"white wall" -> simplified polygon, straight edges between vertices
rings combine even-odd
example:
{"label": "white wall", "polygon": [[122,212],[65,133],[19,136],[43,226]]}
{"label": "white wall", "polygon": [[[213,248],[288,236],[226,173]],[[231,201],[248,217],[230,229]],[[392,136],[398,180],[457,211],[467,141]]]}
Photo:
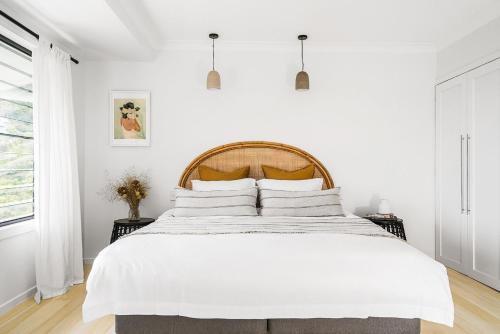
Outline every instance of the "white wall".
{"label": "white wall", "polygon": [[[124,204],[106,202],[98,193],[104,186],[106,169],[114,177],[130,166],[150,170],[153,187],[150,198],[144,202],[141,215],[156,217],[168,208],[170,193],[187,164],[197,155],[214,146],[241,140],[263,140],[283,142],[300,147],[314,155],[329,169],[337,185],[343,187],[347,208],[359,214],[374,211],[381,193],[391,200],[395,213],[404,218],[409,242],[429,255],[434,257],[434,112],[435,54],[426,50],[405,53],[398,50],[356,52],[314,49],[306,51],[306,67],[311,79],[311,91],[297,93],[293,88],[299,60],[299,47],[228,46],[217,48],[216,66],[222,75],[222,91],[205,90],[206,75],[210,67],[210,48],[204,47],[177,46],[165,51],[156,61],[148,63],[106,62],[86,62],[85,67],[85,125],[85,145],[84,258],[94,258],[108,243],[114,219],[126,217],[127,209]],[[108,91],[113,90],[150,90],[152,95],[152,139],[150,147],[110,147],[108,137]]]}
{"label": "white wall", "polygon": [[[34,293],[35,279],[34,246],[35,236],[32,230],[32,223],[20,223],[25,226],[30,225],[29,227],[11,226],[3,227],[0,233],[0,314],[5,312],[28,296]],[[18,231],[13,232],[14,229]],[[30,230],[32,232],[25,232]]]}
{"label": "white wall", "polygon": [[444,49],[439,51],[437,55],[437,73],[438,81],[444,80],[463,71],[479,65],[496,57],[500,57],[500,18],[497,18]]}

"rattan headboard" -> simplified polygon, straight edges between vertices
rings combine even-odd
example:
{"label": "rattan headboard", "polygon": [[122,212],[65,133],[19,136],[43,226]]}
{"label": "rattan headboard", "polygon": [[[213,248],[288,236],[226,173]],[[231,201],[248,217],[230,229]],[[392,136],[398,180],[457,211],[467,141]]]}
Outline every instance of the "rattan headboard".
{"label": "rattan headboard", "polygon": [[203,165],[223,171],[231,171],[241,167],[250,166],[250,173],[249,177],[260,179],[264,177],[262,172],[261,165],[267,165],[287,170],[296,170],[310,164],[315,165],[315,170],[314,177],[321,177],[324,179],[323,188],[327,189],[335,187],[332,178],[321,162],[308,153],[298,148],[288,145],[279,143],[258,141],[249,141],[245,142],[238,142],[220,146],[205,152],[193,160],[184,171],[179,182],[179,186],[191,189],[191,180],[199,179],[198,166]]}

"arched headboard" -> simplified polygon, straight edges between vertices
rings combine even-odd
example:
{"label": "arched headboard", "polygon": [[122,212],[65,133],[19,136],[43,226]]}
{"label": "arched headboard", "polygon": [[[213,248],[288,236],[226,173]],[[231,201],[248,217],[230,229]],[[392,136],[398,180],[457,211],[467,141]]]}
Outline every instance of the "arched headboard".
{"label": "arched headboard", "polygon": [[246,141],[228,144],[216,147],[201,154],[190,163],[184,171],[179,181],[179,186],[191,189],[191,180],[199,179],[198,166],[203,165],[223,171],[231,171],[238,168],[250,166],[250,173],[249,177],[260,179],[264,177],[261,167],[262,164],[287,170],[296,170],[310,164],[315,165],[315,170],[314,177],[320,177],[324,179],[323,188],[327,189],[335,187],[332,178],[322,163],[310,154],[296,147],[280,143],[260,141]]}

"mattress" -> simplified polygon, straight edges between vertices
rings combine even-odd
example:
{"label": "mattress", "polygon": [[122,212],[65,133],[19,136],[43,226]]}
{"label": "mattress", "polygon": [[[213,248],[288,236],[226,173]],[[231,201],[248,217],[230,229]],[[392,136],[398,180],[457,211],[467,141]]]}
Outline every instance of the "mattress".
{"label": "mattress", "polygon": [[302,319],[325,318],[366,318],[371,317],[412,319],[417,318],[453,326],[453,305],[445,267],[367,220],[356,217],[327,217],[323,218],[291,217],[225,217],[179,218],[163,215],[158,221],[119,240],[101,251],[95,261],[87,282],[87,296],[83,306],[83,321],[89,321],[108,314],[125,315],[162,315],[181,316],[202,319]]}

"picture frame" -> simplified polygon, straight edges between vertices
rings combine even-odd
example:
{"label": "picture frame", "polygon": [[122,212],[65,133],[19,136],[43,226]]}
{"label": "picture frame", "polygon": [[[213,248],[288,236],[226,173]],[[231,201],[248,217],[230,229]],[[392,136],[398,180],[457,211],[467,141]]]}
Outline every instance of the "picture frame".
{"label": "picture frame", "polygon": [[151,122],[150,91],[126,91],[112,90],[109,94],[109,133],[111,146],[149,146],[151,135]]}

